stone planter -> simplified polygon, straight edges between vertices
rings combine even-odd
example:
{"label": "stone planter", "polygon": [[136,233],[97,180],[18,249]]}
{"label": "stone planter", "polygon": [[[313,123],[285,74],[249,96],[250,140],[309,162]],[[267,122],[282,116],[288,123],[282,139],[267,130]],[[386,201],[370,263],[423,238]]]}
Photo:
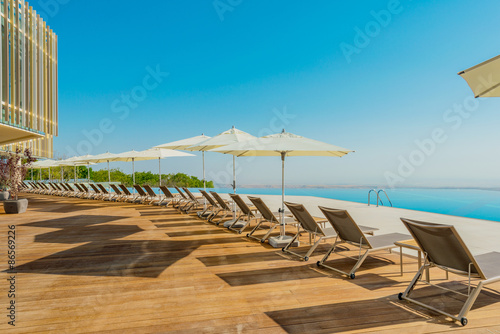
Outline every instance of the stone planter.
{"label": "stone planter", "polygon": [[7,191],[0,191],[0,201],[3,201],[9,199],[10,195],[11,194]]}
{"label": "stone planter", "polygon": [[10,214],[16,214],[23,213],[27,210],[28,204],[28,200],[26,199],[21,199],[17,200],[7,200],[3,201],[3,202],[5,213]]}

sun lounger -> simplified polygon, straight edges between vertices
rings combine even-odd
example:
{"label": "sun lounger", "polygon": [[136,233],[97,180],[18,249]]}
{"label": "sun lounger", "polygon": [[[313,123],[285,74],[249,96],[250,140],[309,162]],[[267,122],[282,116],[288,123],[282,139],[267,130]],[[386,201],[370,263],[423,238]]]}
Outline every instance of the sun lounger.
{"label": "sun lounger", "polygon": [[181,198],[178,202],[177,204],[177,208],[182,211],[183,211],[182,208],[191,203],[191,199],[182,191],[181,190],[178,186],[174,186],[174,187],[178,193],[178,194]]}
{"label": "sun lounger", "polygon": [[167,208],[170,203],[172,203],[174,207],[175,205],[179,200],[179,197],[181,196],[176,196],[165,186],[161,186],[159,187],[165,196],[159,204],[160,205],[165,205]]}
{"label": "sun lounger", "polygon": [[[469,322],[466,317],[482,289],[486,285],[500,281],[500,253],[496,252],[492,252],[476,256],[473,256],[454,227],[450,225],[435,224],[400,218],[408,229],[418,245],[425,255],[424,263],[404,292],[399,294],[399,299],[408,301],[434,311],[458,321],[464,326]],[[458,315],[456,316],[443,311],[432,306],[416,300],[409,297],[423,273],[426,269],[435,267],[451,273],[468,277],[468,289],[467,298]],[[477,286],[471,290],[471,278],[480,280]],[[446,291],[452,291],[457,293],[463,295],[457,291],[446,289]]]}
{"label": "sun lounger", "polygon": [[119,186],[122,191],[125,195],[125,201],[129,202],[130,203],[135,203],[140,202],[140,199],[138,199],[138,195],[133,195],[128,189],[125,185],[121,184]]}
{"label": "sun lounger", "polygon": [[[222,210],[222,217],[214,224],[219,225],[232,211],[230,207],[227,202],[222,199],[218,193],[214,191],[210,191],[210,193],[217,202],[219,206]],[[228,227],[231,225],[226,226],[226,222],[223,226]]]}
{"label": "sun lounger", "polygon": [[200,192],[207,201],[209,205],[206,206],[204,210],[197,212],[198,217],[205,219],[210,222],[212,222],[212,220],[222,209],[214,199],[205,191],[200,189]]}
{"label": "sun lounger", "polygon": [[148,185],[144,185],[143,187],[146,191],[149,197],[149,204],[158,205],[161,203],[161,199],[159,195],[155,193],[153,189]]}
{"label": "sun lounger", "polygon": [[[261,198],[248,196],[249,199],[257,209],[262,216],[254,228],[251,232],[247,234],[247,237],[258,240],[262,243],[266,241],[274,229],[280,224],[280,220],[276,216],[268,207],[262,200]],[[262,237],[257,237],[253,235],[256,231],[262,228],[264,223],[270,224],[266,227],[270,230]],[[291,217],[284,217],[284,224],[296,224],[295,220]]]}
{"label": "sun lounger", "polygon": [[95,184],[91,183],[89,185],[92,189],[94,192],[92,198],[98,200],[98,199],[102,199],[103,195],[104,195]]}
{"label": "sun lounger", "polygon": [[134,189],[138,192],[138,196],[136,200],[137,202],[142,204],[150,199],[150,196],[144,191],[140,185],[133,185]]}
{"label": "sun lounger", "polygon": [[[321,242],[322,241],[327,239],[336,238],[337,234],[332,225],[328,223],[328,219],[319,217],[313,217],[302,204],[285,202],[285,204],[299,223],[302,230],[299,229],[297,233],[287,246],[282,249],[283,252],[292,254],[301,258],[307,262],[310,256]],[[307,232],[310,236],[309,241],[313,238],[315,241],[314,243],[304,256],[289,250],[292,246],[294,242],[303,232]],[[373,235],[374,231],[378,230],[378,229],[370,227],[359,225],[359,227],[363,233],[369,234]]]}
{"label": "sun lounger", "polygon": [[112,189],[115,194],[115,201],[125,201],[127,196],[121,191],[120,190],[115,184],[110,184],[111,189]]}
{"label": "sun lounger", "polygon": [[[362,230],[346,210],[338,210],[319,206],[320,209],[331,224],[337,234],[335,242],[331,248],[323,258],[323,259],[317,262],[318,266],[324,267],[346,275],[352,279],[355,279],[355,273],[370,254],[376,251],[386,250],[390,250],[397,247],[394,243],[400,241],[411,239],[411,236],[399,233],[394,233],[375,236],[366,236]],[[353,259],[358,260],[349,272],[343,271],[325,264],[326,261],[333,252],[334,254],[338,245],[346,243],[359,248],[359,256]]]}
{"label": "sun lounger", "polygon": [[[299,228],[298,232],[286,246],[282,248],[283,252],[297,256],[305,261],[308,261],[310,256],[321,242],[324,240],[337,237],[335,230],[330,226],[324,225],[329,221],[325,218],[319,218],[311,216],[304,206],[300,204],[285,202],[285,204],[299,223],[302,230]],[[299,254],[290,250],[289,249],[303,232],[307,232],[311,238],[313,236],[315,241],[305,255]]]}
{"label": "sun lounger", "polygon": [[114,195],[107,191],[107,190],[101,183],[95,185],[99,188],[102,195],[101,199],[105,201],[111,201],[114,199]]}
{"label": "sun lounger", "polygon": [[256,216],[257,209],[255,208],[251,209],[243,200],[239,195],[230,193],[229,195],[234,202],[235,202],[239,209],[239,213],[235,220],[228,226],[228,229],[236,232],[240,235],[246,227],[250,225],[252,219],[257,219]]}
{"label": "sun lounger", "polygon": [[77,197],[78,195],[78,191],[73,188],[69,183],[65,183],[66,186],[69,191],[70,191],[69,196],[73,197]]}
{"label": "sun lounger", "polygon": [[81,198],[85,198],[88,194],[87,195],[88,190],[84,189],[81,184],[75,183],[74,182],[74,186],[78,189],[79,192],[77,197]]}
{"label": "sun lounger", "polygon": [[194,196],[188,188],[184,187],[182,187],[184,193],[188,196],[189,200],[189,201],[186,205],[181,208],[181,211],[188,213],[193,209],[199,209],[204,203],[203,199],[198,197],[198,198]]}

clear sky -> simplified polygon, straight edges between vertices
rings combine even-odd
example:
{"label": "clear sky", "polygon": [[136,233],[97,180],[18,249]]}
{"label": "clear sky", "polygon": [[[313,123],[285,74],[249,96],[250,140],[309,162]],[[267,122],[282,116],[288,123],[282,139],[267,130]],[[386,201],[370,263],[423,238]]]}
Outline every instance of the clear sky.
{"label": "clear sky", "polygon": [[[132,149],[141,150],[152,146],[201,134],[213,136],[233,126],[257,136],[281,131],[282,126],[290,132],[357,151],[342,158],[295,157],[287,159],[287,184],[423,185],[496,186],[500,184],[500,160],[497,153],[500,142],[500,99],[472,99],[472,93],[458,72],[499,54],[498,44],[500,3],[496,1],[409,1],[338,1],[186,0],[182,1],[160,0],[143,2],[120,0],[53,0],[31,2],[59,36],[59,136],[54,141],[56,156],[65,157],[80,154],[118,153]],[[239,158],[238,178],[239,184],[280,184],[280,158],[255,158]],[[229,176],[231,156],[207,152],[207,179],[223,182]],[[201,176],[201,157],[174,158],[163,161],[163,172],[181,172]],[[137,162],[136,170],[157,170],[157,162]],[[129,163],[112,163],[128,172],[132,171]]]}

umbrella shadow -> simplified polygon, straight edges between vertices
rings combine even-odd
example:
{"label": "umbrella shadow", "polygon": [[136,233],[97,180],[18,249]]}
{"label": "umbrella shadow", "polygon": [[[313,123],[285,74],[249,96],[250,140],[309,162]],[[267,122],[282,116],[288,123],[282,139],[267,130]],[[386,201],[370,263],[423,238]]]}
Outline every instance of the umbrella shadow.
{"label": "umbrella shadow", "polygon": [[241,254],[225,255],[217,256],[197,257],[198,260],[208,267],[218,266],[223,265],[230,265],[239,264],[254,263],[259,262],[280,260],[276,253],[266,252],[260,252],[258,253],[249,253]]}
{"label": "umbrella shadow", "polygon": [[122,216],[96,215],[77,215],[73,216],[55,219],[44,220],[23,224],[23,226],[42,227],[49,228],[70,229],[75,227],[102,224],[122,219],[126,219],[130,217]]}
{"label": "umbrella shadow", "polygon": [[290,267],[241,271],[218,274],[216,275],[231,286],[244,286],[265,283],[269,283],[291,281],[303,279],[318,278],[322,278],[325,276],[320,273],[309,269],[309,266],[298,266],[296,267]]}
{"label": "umbrella shadow", "polygon": [[419,314],[409,312],[397,304],[397,296],[392,296],[375,299],[367,299],[355,301],[335,303],[310,307],[295,308],[275,311],[264,312],[269,317],[288,333],[337,333],[356,330],[383,328],[389,324],[394,325],[408,323],[418,321],[424,321],[429,318]]}
{"label": "umbrella shadow", "polygon": [[[103,240],[93,242],[63,251],[20,265],[16,268],[18,273],[37,273],[61,275],[106,276],[120,276],[156,278],[169,267],[178,261],[188,256],[201,246],[227,242],[235,240],[223,240],[219,241],[213,240],[178,241],[146,240]],[[109,226],[114,228],[117,226]]]}

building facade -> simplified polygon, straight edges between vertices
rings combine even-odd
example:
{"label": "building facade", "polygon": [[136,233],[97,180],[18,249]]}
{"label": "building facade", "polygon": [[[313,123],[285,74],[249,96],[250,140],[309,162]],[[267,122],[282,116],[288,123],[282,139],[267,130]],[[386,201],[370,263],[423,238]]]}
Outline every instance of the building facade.
{"label": "building facade", "polygon": [[1,0],[1,30],[0,57],[1,71],[0,75],[1,99],[0,130],[0,151],[15,151],[17,147],[22,149],[30,148],[34,156],[51,158],[53,154],[53,137],[58,135],[58,105],[57,36],[29,4],[23,0]]}

